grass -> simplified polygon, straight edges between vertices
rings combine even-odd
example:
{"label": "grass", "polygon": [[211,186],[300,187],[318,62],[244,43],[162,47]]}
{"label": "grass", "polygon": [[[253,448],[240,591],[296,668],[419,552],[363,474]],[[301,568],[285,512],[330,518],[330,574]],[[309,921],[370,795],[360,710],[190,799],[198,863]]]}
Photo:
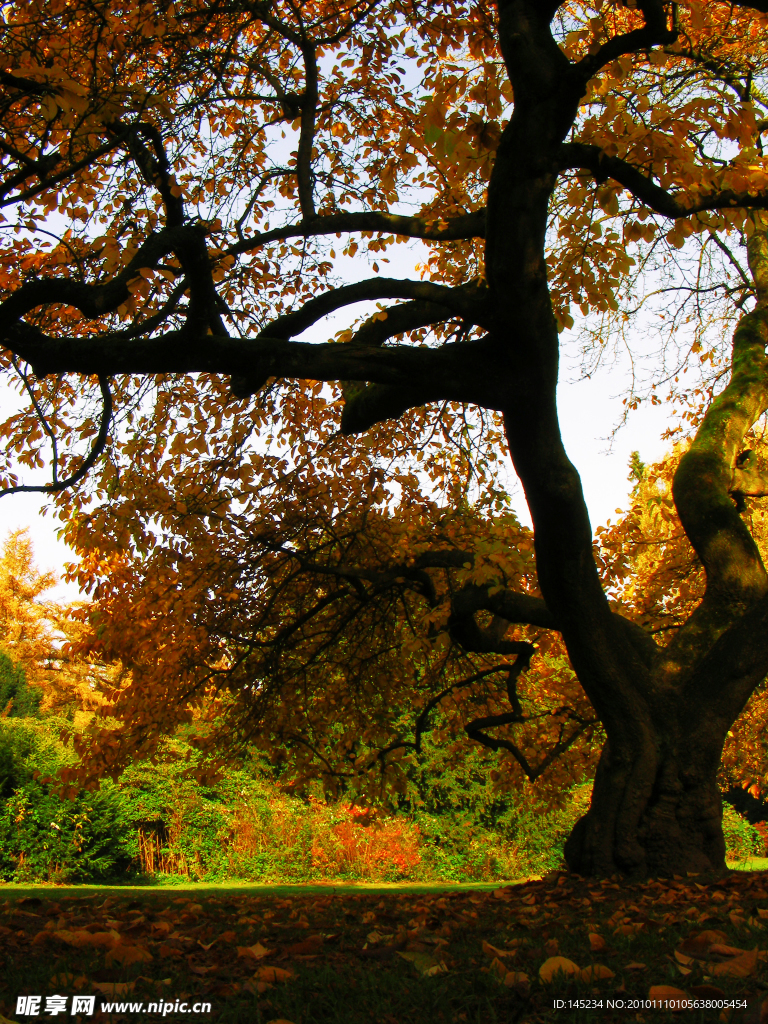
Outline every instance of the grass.
{"label": "grass", "polygon": [[[153,1014],[114,1008],[114,1002],[211,1002],[204,1019],[230,1024],[288,1021],[294,1024],[538,1024],[563,1020],[553,1001],[564,999],[569,1021],[677,1020],[665,1011],[627,1010],[631,999],[647,999],[651,986],[670,985],[695,998],[743,999],[748,1005],[727,1019],[757,1024],[768,985],[765,959],[749,954],[746,963],[727,949],[750,950],[768,948],[768,877],[741,869],[721,879],[690,878],[634,884],[588,881],[562,873],[499,888],[477,885],[274,886],[186,884],[178,887],[0,886],[0,962],[7,965],[0,984],[0,1015],[11,1021],[31,1020],[15,1013],[18,995],[96,994],[97,1017],[130,1021],[153,1018]],[[584,968],[598,963],[613,976],[596,982],[561,975],[549,984],[539,979],[539,967],[557,954]],[[720,1009],[690,1010],[685,1021],[717,1021]],[[717,942],[698,953],[697,936],[715,931]],[[587,1009],[578,1000],[603,1003]],[[171,1009],[168,1019],[186,1020]]]}

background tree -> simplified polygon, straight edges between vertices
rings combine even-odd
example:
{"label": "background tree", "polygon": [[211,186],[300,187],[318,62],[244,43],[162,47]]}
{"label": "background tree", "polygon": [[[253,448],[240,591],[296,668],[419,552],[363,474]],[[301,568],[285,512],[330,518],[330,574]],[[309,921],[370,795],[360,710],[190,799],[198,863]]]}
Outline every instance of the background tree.
{"label": "background tree", "polygon": [[[9,9],[3,28],[4,206],[11,220],[2,265],[2,321],[8,368],[29,404],[5,422],[7,491],[21,487],[15,466],[40,466],[46,445],[54,471],[47,490],[61,495],[106,453],[88,489],[60,499],[94,576],[103,579],[172,538],[182,516],[202,532],[215,504],[221,543],[257,478],[291,468],[308,454],[322,382],[340,382],[342,434],[357,435],[412,410],[391,433],[391,444],[416,452],[442,429],[466,448],[472,418],[444,410],[446,401],[490,411],[479,427],[502,428],[533,519],[538,595],[525,587],[513,550],[480,581],[446,575],[439,533],[426,552],[389,567],[396,575],[443,574],[449,630],[466,653],[517,657],[506,675],[519,678],[531,654],[530,642],[503,627],[556,629],[607,738],[597,770],[592,805],[570,838],[568,862],[581,873],[701,870],[724,865],[716,771],[726,733],[768,668],[768,581],[758,549],[731,493],[763,486],[739,475],[744,436],[768,406],[765,373],[766,244],[764,222],[765,4],[639,1],[637,6],[500,0],[497,13],[485,3],[190,3],[70,6],[39,0]],[[613,605],[600,579],[579,478],[563,447],[555,406],[561,329],[572,324],[572,303],[611,318],[647,270],[694,235],[701,240],[698,284],[724,295],[739,318],[731,358],[672,483],[676,513],[706,573],[705,595],[665,645]],[[405,280],[382,276],[377,260],[400,238],[423,239],[431,247],[421,277]],[[362,300],[389,303],[326,344],[296,340],[307,328]],[[348,257],[367,247],[375,276],[342,285],[334,272],[334,234]],[[137,661],[158,638],[138,607],[133,623]],[[266,456],[253,440],[284,420],[286,429]],[[188,575],[164,586],[166,604],[182,604]],[[728,243],[741,232],[748,240],[748,271]],[[178,658],[172,630],[163,637],[162,657],[170,669]],[[435,462],[438,481],[456,471],[447,455]],[[735,264],[743,273],[736,285],[718,274]],[[208,665],[198,687],[229,665]]]}

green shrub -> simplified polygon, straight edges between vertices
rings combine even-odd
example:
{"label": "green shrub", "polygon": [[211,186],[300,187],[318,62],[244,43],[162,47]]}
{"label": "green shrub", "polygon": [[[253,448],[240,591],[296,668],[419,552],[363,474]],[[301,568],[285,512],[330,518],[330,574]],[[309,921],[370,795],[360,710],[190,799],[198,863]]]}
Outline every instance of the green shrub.
{"label": "green shrub", "polygon": [[14,718],[38,717],[42,696],[42,690],[38,687],[30,686],[27,681],[25,672],[21,664],[15,664],[5,652],[0,651],[0,712]]}
{"label": "green shrub", "polygon": [[52,718],[41,721],[11,718],[0,721],[0,878],[20,882],[43,881],[76,882],[116,880],[127,875],[131,862],[128,823],[122,810],[120,793],[112,783],[106,783],[98,793],[82,793],[71,801],[60,798],[40,779],[55,775],[60,766],[72,760],[72,754],[57,736],[61,722]]}
{"label": "green shrub", "polygon": [[738,813],[730,804],[725,803],[723,813],[723,831],[726,847],[726,857],[732,861],[743,861],[755,856],[763,856],[765,852],[765,842],[759,830]]}

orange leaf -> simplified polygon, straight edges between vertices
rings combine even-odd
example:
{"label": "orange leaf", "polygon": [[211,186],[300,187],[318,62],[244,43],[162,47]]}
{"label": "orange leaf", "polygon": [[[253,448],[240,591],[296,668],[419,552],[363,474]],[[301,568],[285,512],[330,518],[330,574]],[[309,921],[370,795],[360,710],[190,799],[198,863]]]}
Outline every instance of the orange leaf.
{"label": "orange leaf", "polygon": [[109,996],[119,996],[127,994],[133,991],[135,987],[135,982],[110,983],[104,982],[92,982],[91,987],[96,989],[103,994]]}
{"label": "orange leaf", "polygon": [[592,952],[602,951],[606,946],[605,940],[599,933],[589,933],[589,938],[590,948]]}
{"label": "orange leaf", "polygon": [[135,963],[142,963],[152,961],[152,955],[146,948],[139,946],[130,946],[121,944],[114,947],[108,951],[105,957],[105,962],[106,966],[110,966],[114,964],[121,964],[125,966]]}
{"label": "orange leaf", "polygon": [[250,947],[237,947],[237,953],[238,957],[243,957],[247,958],[260,959],[271,955],[272,951],[268,950],[259,941]]}
{"label": "orange leaf", "polygon": [[293,976],[292,972],[278,967],[263,966],[255,973],[254,977],[260,981],[267,983],[284,982],[288,981]]}
{"label": "orange leaf", "polygon": [[604,965],[599,964],[595,964],[583,969],[580,973],[580,977],[582,981],[588,983],[597,980],[610,979],[616,976],[614,972]]}
{"label": "orange leaf", "polygon": [[553,980],[558,974],[565,975],[574,975],[580,973],[580,968],[572,961],[560,956],[548,958],[539,968],[539,975],[542,981],[547,983]]}

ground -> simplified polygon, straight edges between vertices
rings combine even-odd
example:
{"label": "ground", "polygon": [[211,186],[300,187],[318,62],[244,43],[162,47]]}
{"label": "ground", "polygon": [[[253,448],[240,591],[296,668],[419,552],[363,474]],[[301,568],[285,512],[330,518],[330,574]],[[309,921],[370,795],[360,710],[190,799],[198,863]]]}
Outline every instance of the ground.
{"label": "ground", "polygon": [[[562,873],[503,887],[357,887],[349,886],[132,888],[0,887],[0,962],[8,965],[0,984],[0,1016],[16,1022],[33,1019],[17,1010],[17,997],[42,996],[38,1019],[55,1019],[45,1012],[45,996],[66,995],[68,1021],[74,994],[96,996],[95,1020],[128,1021],[153,1018],[148,1004],[160,1003],[158,1016],[226,1022],[314,1024],[389,1024],[581,1021],[661,1021],[673,1018],[667,1007],[683,997],[702,1005],[684,1013],[684,1020],[763,1024],[768,1022],[768,930],[768,875],[741,870],[716,881],[693,876],[628,885],[615,880],[595,882]],[[210,1011],[183,1015],[176,1006],[210,1002]]]}

